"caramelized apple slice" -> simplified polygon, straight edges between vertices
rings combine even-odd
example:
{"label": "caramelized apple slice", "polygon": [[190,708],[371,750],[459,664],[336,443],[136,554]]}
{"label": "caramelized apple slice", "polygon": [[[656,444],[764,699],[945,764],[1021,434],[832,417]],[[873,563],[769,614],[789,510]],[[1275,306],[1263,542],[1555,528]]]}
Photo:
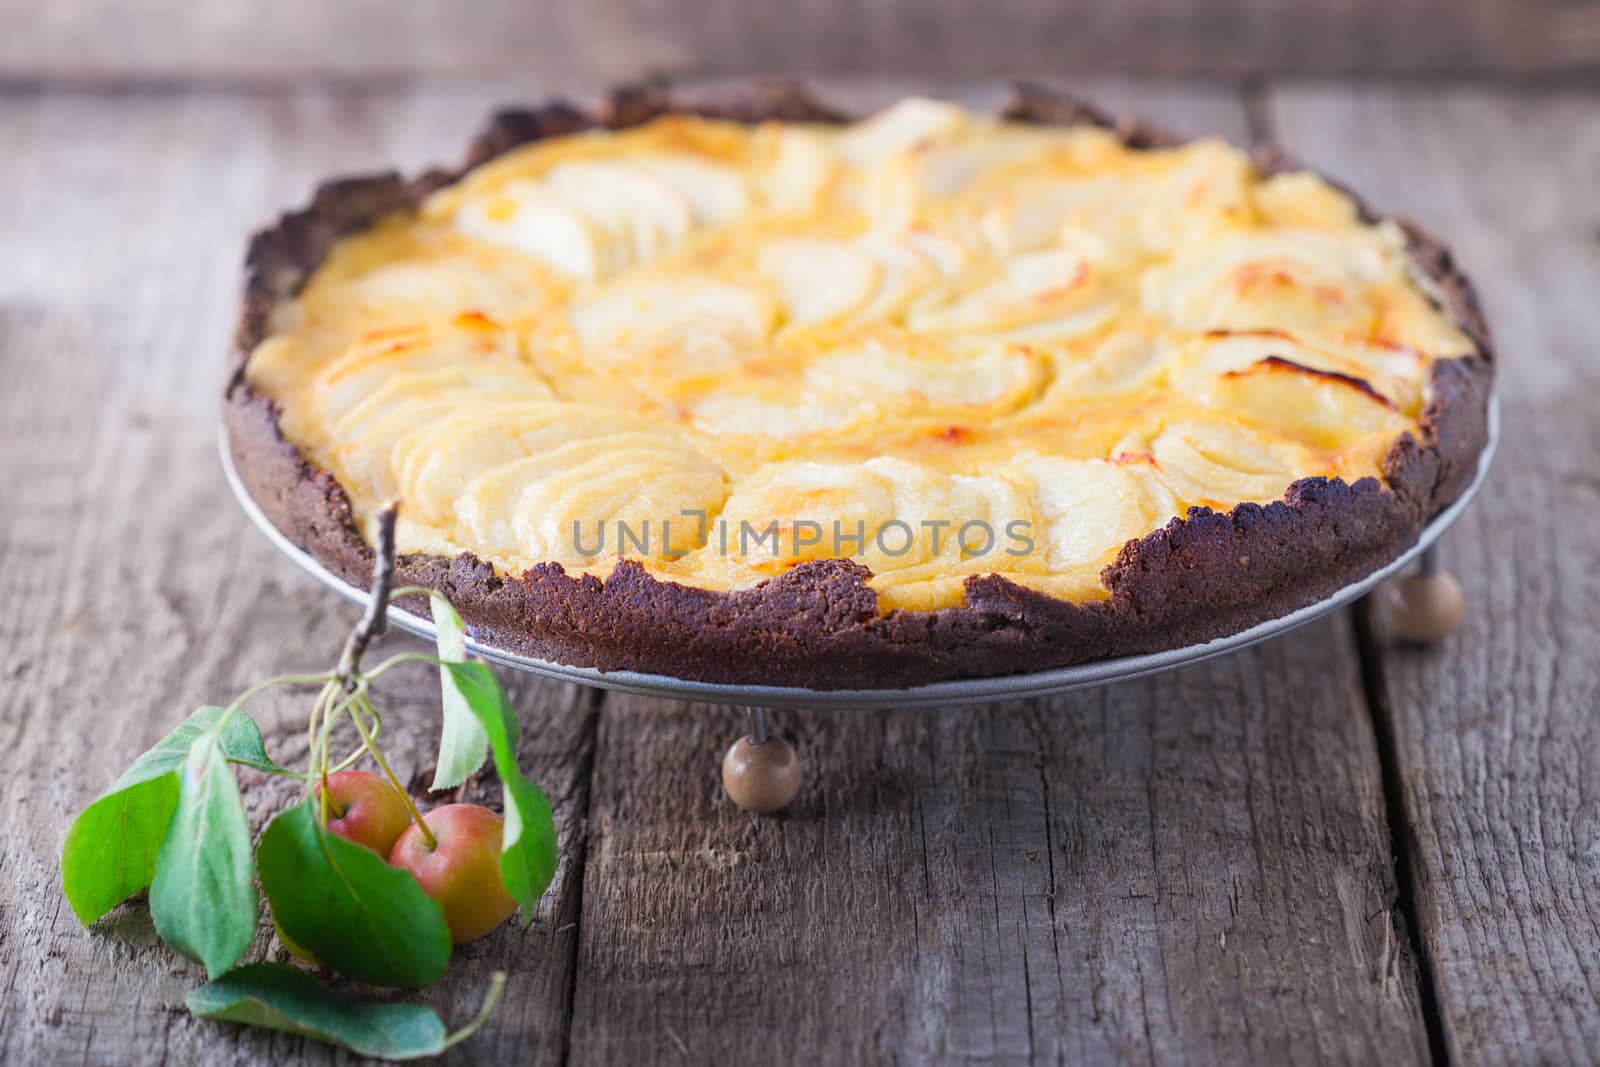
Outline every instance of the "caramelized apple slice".
{"label": "caramelized apple slice", "polygon": [[1324,447],[1338,448],[1364,435],[1376,433],[1393,438],[1409,427],[1411,422],[1362,379],[1328,371],[1314,370],[1273,355],[1242,370],[1229,371],[1215,380],[1206,394],[1222,410],[1243,414],[1293,437]]}
{"label": "caramelized apple slice", "polygon": [[1420,408],[1424,361],[1416,351],[1361,342],[1303,339],[1279,330],[1237,332],[1216,330],[1187,346],[1174,377],[1174,384],[1192,393],[1204,392],[1219,375],[1247,370],[1274,358],[1315,371],[1358,379],[1399,409],[1413,413]]}

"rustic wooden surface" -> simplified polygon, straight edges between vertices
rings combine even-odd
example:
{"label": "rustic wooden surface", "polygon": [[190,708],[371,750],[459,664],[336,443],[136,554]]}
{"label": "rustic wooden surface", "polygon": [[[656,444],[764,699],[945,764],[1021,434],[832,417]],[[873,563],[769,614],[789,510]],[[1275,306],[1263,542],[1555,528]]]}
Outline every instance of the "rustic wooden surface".
{"label": "rustic wooden surface", "polygon": [[[453,1020],[470,1015],[491,969],[510,969],[513,981],[492,1026],[454,1054],[459,1062],[996,1062],[1545,1062],[1600,1058],[1597,812],[1595,540],[1600,291],[1600,94],[1577,90],[1093,83],[1082,89],[1187,132],[1266,135],[1446,233],[1481,280],[1504,352],[1507,443],[1493,484],[1445,549],[1473,604],[1464,633],[1435,652],[1391,651],[1379,621],[1338,616],[1261,648],[1142,683],[1058,699],[944,711],[784,715],[813,775],[790,813],[771,820],[741,815],[719,795],[715,762],[739,728],[733,713],[516,680],[526,766],[555,798],[564,865],[535,925],[472,945],[427,999]],[[275,555],[229,500],[215,461],[215,421],[242,234],[330,172],[450,158],[490,105],[538,93],[536,84],[508,81],[229,94],[9,91],[0,104],[0,567],[9,595],[0,634],[0,1061],[111,1063],[348,1060],[309,1043],[190,1020],[181,1004],[199,969],[161,948],[137,904],[84,932],[58,895],[57,852],[71,814],[196,703],[229,696],[258,677],[334,655],[353,614]],[[397,760],[422,776],[433,681],[420,669],[386,687]],[[301,710],[288,696],[263,706],[269,746],[293,759]],[[863,107],[913,86],[885,81],[830,85],[834,99]],[[246,794],[258,822],[284,796],[276,784],[252,776]],[[1000,93],[983,81],[952,87],[980,104]]]}
{"label": "rustic wooden surface", "polygon": [[1451,1052],[1458,1062],[1501,1062],[1514,1047],[1527,1062],[1600,1061],[1600,667],[1600,546],[1592,530],[1600,495],[1600,103],[1593,94],[1400,94],[1319,91],[1273,98],[1269,112],[1294,149],[1456,239],[1457,252],[1477,271],[1505,359],[1501,393],[1507,430],[1500,462],[1479,503],[1446,541],[1444,560],[1462,580],[1472,608],[1460,633],[1442,653],[1371,655],[1377,710],[1392,737],[1412,880]]}
{"label": "rustic wooden surface", "polygon": [[189,0],[0,0],[0,73],[16,78],[71,78],[97,81],[218,79],[279,83],[309,76],[327,78],[505,76],[527,71],[603,77],[768,72],[981,73],[1076,70],[1185,75],[1423,74],[1576,74],[1600,69],[1600,7],[1587,0],[1121,0],[992,0],[979,6],[960,0],[591,0],[580,3],[460,0],[281,0],[269,6]]}

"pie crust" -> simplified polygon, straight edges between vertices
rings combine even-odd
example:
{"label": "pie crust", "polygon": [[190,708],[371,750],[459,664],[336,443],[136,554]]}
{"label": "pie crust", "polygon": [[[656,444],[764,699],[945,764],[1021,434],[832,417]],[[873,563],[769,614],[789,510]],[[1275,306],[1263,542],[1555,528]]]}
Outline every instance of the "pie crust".
{"label": "pie crust", "polygon": [[[1271,503],[1241,503],[1224,512],[1201,506],[1124,545],[1099,574],[1097,597],[1066,599],[997,573],[968,573],[960,585],[960,603],[931,610],[888,608],[871,570],[852,559],[826,558],[797,562],[760,583],[718,590],[626,558],[604,572],[536,561],[512,568],[466,551],[402,556],[398,581],[445,590],[480,641],[516,653],[578,666],[645,671],[704,681],[837,688],[896,688],[953,678],[1033,671],[1117,655],[1165,650],[1225,636],[1314,602],[1383,566],[1412,544],[1429,518],[1457,498],[1470,481],[1487,438],[1487,409],[1492,376],[1489,338],[1472,288],[1437,241],[1407,221],[1395,220],[1420,285],[1466,339],[1467,352],[1427,363],[1421,411],[1381,454],[1381,478],[1302,477]],[[285,435],[280,405],[245,373],[252,354],[273,334],[275,315],[294,299],[340,241],[395,213],[411,211],[473,170],[531,142],[589,130],[631,128],[674,113],[742,122],[835,123],[844,120],[794,87],[763,85],[718,100],[679,100],[645,89],[618,91],[593,116],[563,104],[501,113],[474,143],[462,168],[406,181],[393,174],[337,181],[320,187],[310,205],[253,238],[224,414],[234,463],[247,490],[281,531],[348,582],[365,584],[372,556],[347,488]],[[1103,127],[1132,149],[1170,149],[1181,143],[1139,123],[1118,122],[1045,88],[1024,85],[1003,118],[1023,124]],[[1274,149],[1264,147],[1250,158],[1262,177],[1305,171]],[[1363,222],[1381,221],[1356,201]]]}

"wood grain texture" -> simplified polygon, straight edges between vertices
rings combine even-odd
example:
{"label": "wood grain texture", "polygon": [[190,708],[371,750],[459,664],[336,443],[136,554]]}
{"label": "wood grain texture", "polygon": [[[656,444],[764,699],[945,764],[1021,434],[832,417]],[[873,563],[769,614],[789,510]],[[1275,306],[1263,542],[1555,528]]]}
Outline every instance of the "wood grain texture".
{"label": "wood grain texture", "polygon": [[271,6],[156,0],[59,0],[47,5],[0,0],[0,73],[28,78],[292,81],[304,77],[514,76],[524,71],[604,77],[817,71],[862,74],[1053,72],[1123,72],[1191,75],[1433,73],[1554,73],[1594,69],[1600,62],[1600,7],[1578,0],[1301,0],[1125,0],[1115,3],[998,0],[980,6],[956,0],[800,0],[592,0],[579,4],[504,0],[322,3],[317,0],[284,0]]}
{"label": "wood grain texture", "polygon": [[1394,741],[1412,878],[1450,1055],[1458,1064],[1600,1061],[1600,672],[1600,545],[1592,530],[1600,498],[1600,304],[1600,105],[1591,93],[1371,92],[1292,91],[1275,94],[1269,110],[1291,149],[1450,237],[1485,298],[1501,354],[1504,436],[1499,459],[1482,495],[1445,542],[1443,560],[1467,590],[1467,618],[1452,640],[1433,651],[1391,647],[1379,616],[1373,619],[1374,689]]}
{"label": "wood grain texture", "polygon": [[[253,681],[288,670],[330,668],[356,613],[289,567],[246,522],[221,482],[215,430],[244,233],[329,171],[457,150],[462,122],[476,122],[487,101],[449,96],[349,100],[307,95],[278,99],[108,99],[46,96],[0,99],[0,139],[9,149],[0,177],[0,495],[0,562],[8,607],[0,615],[0,782],[0,1062],[219,1063],[239,1057],[286,1062],[329,1062],[325,1047],[189,1018],[182,997],[204,979],[201,970],[158,944],[142,904],[118,910],[91,932],[81,929],[59,892],[58,853],[71,815],[200,702],[227,700]],[[459,953],[450,981],[425,994],[449,1021],[471,1018],[494,968],[514,974],[492,1026],[457,1056],[558,1062],[565,1034],[595,701],[580,689],[520,680],[513,693],[524,719],[522,765],[552,793],[565,851],[563,866],[530,931],[507,928]],[[387,749],[402,774],[426,772],[437,729],[437,678],[422,668],[383,679]],[[282,698],[254,705],[272,750],[284,762],[304,758],[304,701]],[[257,828],[294,790],[252,773],[245,792]],[[271,926],[264,926],[256,950],[267,951]]]}
{"label": "wood grain texture", "polygon": [[817,712],[783,715],[812,777],[786,815],[765,819],[738,812],[719,792],[716,761],[740,729],[737,712],[630,698],[607,701],[597,744],[572,1044],[575,1064],[746,1062],[756,1048],[778,1063],[1424,1062],[1428,1056],[1412,959],[1401,943],[1376,757],[1346,619],[1339,617],[1260,649],[1150,681],[1047,701],[937,711]]}

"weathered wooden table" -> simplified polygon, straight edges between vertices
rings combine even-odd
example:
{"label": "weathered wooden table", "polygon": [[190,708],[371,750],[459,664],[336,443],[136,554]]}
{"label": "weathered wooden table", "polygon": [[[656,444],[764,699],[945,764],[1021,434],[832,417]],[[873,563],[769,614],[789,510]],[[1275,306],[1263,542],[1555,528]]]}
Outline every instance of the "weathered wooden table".
{"label": "weathered wooden table", "polygon": [[[791,812],[767,820],[738,812],[720,793],[716,761],[739,727],[737,714],[508,677],[525,723],[522,762],[552,795],[562,833],[563,866],[535,924],[467,947],[430,999],[451,1020],[469,1017],[493,968],[513,975],[498,1016],[453,1058],[548,1063],[1319,1061],[1559,1062],[1600,1060],[1600,539],[1600,91],[1578,87],[1090,82],[1068,86],[1181,130],[1266,137],[1448,237],[1481,286],[1500,345],[1505,434],[1497,471],[1442,551],[1470,597],[1467,623],[1441,649],[1402,652],[1358,609],[1235,656],[1140,683],[1049,700],[958,710],[784,715],[812,774]],[[456,83],[213,93],[171,86],[130,94],[11,85],[0,99],[0,792],[0,1060],[19,1063],[340,1059],[319,1045],[190,1019],[182,1005],[200,970],[161,947],[137,904],[85,932],[60,897],[56,857],[70,816],[186,712],[269,674],[331,661],[354,612],[275,555],[226,494],[216,459],[216,419],[244,234],[331,172],[451,159],[492,104],[542,96],[540,85]],[[432,676],[420,669],[388,686],[397,755],[413,769],[434,729]],[[285,699],[261,707],[269,746],[294,759],[304,712]],[[910,86],[835,85],[834,98],[867,105]],[[256,776],[245,794],[258,819],[282,797]],[[981,103],[1002,91],[979,83],[943,88]]]}

